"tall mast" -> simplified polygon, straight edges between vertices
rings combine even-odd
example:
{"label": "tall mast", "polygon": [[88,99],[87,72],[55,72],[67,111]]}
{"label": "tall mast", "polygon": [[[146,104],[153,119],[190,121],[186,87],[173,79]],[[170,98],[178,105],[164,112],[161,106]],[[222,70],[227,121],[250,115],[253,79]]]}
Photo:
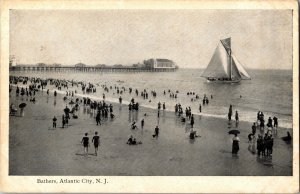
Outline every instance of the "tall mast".
{"label": "tall mast", "polygon": [[231,49],[230,47],[229,53],[230,67],[230,80],[232,80],[232,58],[231,53]]}

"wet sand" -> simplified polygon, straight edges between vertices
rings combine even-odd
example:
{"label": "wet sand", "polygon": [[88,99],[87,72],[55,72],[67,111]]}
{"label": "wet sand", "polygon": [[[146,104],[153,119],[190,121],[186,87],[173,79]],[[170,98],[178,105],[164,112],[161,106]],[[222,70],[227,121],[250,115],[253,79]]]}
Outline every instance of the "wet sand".
{"label": "wet sand", "polygon": [[[273,176],[292,175],[292,147],[280,139],[286,135],[287,129],[278,129],[278,135],[274,137],[273,155],[272,159],[265,159],[259,158],[248,150],[248,135],[251,130],[252,122],[240,122],[238,128],[241,132],[240,136],[240,150],[238,156],[232,156],[231,149],[233,135],[229,135],[228,121],[225,119],[201,116],[195,116],[195,123],[194,128],[200,136],[194,140],[189,140],[189,125],[183,124],[174,112],[161,112],[159,121],[157,117],[157,110],[141,107],[138,112],[133,111],[130,113],[126,105],[113,104],[115,117],[113,121],[109,119],[100,126],[96,126],[95,116],[88,107],[81,106],[78,112],[79,119],[69,119],[69,128],[62,128],[61,119],[66,102],[63,101],[63,95],[59,94],[55,99],[52,92],[48,97],[45,91],[36,93],[36,104],[26,101],[26,97],[15,97],[15,87],[11,94],[10,103],[17,105],[23,102],[27,103],[24,117],[10,116],[9,143],[9,175],[107,175],[126,176],[130,175],[149,176],[190,176],[227,176],[231,175],[240,176]],[[84,157],[81,140],[85,132],[89,133],[90,140],[89,155]],[[100,143],[98,156],[93,155],[94,149],[91,139],[96,131],[100,134]],[[138,141],[143,141],[140,145],[130,146],[126,144],[129,135],[136,137]],[[153,138],[154,128],[159,123],[160,133],[158,139]],[[139,129],[132,131],[130,127],[133,120],[137,120]],[[52,128],[52,119],[54,115],[58,118],[56,130]],[[140,121],[143,117],[145,121],[145,128],[141,130]],[[235,129],[234,121],[231,129]],[[148,116],[144,117],[145,112]]]}

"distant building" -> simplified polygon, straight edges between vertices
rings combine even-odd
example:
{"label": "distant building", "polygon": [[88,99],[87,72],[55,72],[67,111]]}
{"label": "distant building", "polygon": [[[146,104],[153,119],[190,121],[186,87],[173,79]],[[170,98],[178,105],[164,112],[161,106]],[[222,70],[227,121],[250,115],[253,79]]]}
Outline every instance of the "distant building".
{"label": "distant building", "polygon": [[79,68],[77,67],[81,68],[86,67],[86,65],[82,63],[77,63],[79,64],[75,64],[75,68]]}
{"label": "distant building", "polygon": [[124,66],[120,64],[116,64],[112,66],[115,68],[122,68]]}
{"label": "distant building", "polygon": [[75,70],[83,70],[86,66],[86,65],[82,63],[77,63],[79,64],[75,64]]}
{"label": "distant building", "polygon": [[47,65],[44,63],[37,63],[36,66],[41,67],[45,67]]}
{"label": "distant building", "polygon": [[144,62],[145,66],[149,68],[160,69],[174,69],[176,68],[176,64],[171,60],[167,59],[148,59],[150,60],[145,60]]}
{"label": "distant building", "polygon": [[52,66],[57,67],[61,67],[62,65],[57,63],[53,63],[55,64],[52,64]]}

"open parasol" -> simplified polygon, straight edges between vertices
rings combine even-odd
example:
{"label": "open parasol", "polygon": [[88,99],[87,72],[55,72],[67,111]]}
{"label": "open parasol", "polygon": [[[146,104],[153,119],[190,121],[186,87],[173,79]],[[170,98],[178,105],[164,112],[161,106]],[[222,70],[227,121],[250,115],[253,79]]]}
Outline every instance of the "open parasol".
{"label": "open parasol", "polygon": [[232,134],[239,134],[241,132],[239,130],[233,129],[235,130],[231,130],[227,133]]}
{"label": "open parasol", "polygon": [[23,108],[28,104],[24,103],[20,103],[22,104],[19,104],[19,108]]}

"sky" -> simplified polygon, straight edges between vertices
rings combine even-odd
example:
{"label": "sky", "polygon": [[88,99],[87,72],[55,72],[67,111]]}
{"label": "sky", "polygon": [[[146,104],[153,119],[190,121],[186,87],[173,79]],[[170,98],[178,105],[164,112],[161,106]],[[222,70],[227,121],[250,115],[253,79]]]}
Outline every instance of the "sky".
{"label": "sky", "polygon": [[104,64],[111,65],[118,64],[129,65],[138,62],[142,63],[144,59],[155,58],[164,58],[173,60],[180,68],[205,68],[208,64],[220,39],[231,37],[232,52],[245,67],[251,69],[292,69],[292,12],[288,10],[40,10],[10,10],[10,54],[15,56],[18,64],[35,64],[40,62],[48,64],[57,63],[64,65],[73,65],[80,62],[89,65]]}

